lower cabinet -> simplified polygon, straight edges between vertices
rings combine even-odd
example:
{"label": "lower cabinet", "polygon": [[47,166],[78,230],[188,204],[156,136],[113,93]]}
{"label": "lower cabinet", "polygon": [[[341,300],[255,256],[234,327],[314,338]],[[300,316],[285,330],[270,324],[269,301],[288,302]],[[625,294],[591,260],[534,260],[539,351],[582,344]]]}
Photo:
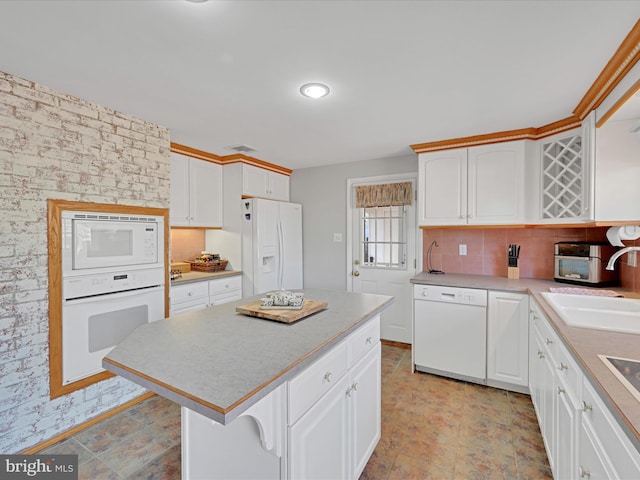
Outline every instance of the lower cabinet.
{"label": "lower cabinet", "polygon": [[487,327],[487,385],[528,393],[529,357],[528,359],[529,341],[528,314],[529,298],[528,294],[494,291],[488,291]]}
{"label": "lower cabinet", "polygon": [[376,316],[362,326],[324,355],[287,382],[283,383],[224,426],[186,407],[182,406],[182,479],[194,479],[297,480],[309,479],[326,480],[355,480],[359,478],[380,439],[381,431],[381,366],[380,317]]}
{"label": "lower cabinet", "polygon": [[170,316],[189,312],[241,299],[242,297],[241,276],[239,275],[212,279],[214,280],[196,282],[185,284],[172,286],[170,289]]}
{"label": "lower cabinet", "polygon": [[573,358],[535,302],[531,299],[530,318],[530,363],[529,386],[551,468],[556,479],[590,478],[594,479],[630,479],[640,478],[640,452],[635,448]]}
{"label": "lower cabinet", "polygon": [[[379,320],[375,320],[347,340],[348,354],[348,369],[337,381],[333,377],[331,359],[323,358],[290,382],[290,405],[295,404],[298,396],[309,398],[310,387],[309,376],[335,384],[311,407],[298,419],[290,417],[289,436],[289,479],[358,479],[381,436],[381,348],[379,340]],[[327,368],[318,368],[323,363],[327,363]],[[289,413],[299,411],[292,407]]]}

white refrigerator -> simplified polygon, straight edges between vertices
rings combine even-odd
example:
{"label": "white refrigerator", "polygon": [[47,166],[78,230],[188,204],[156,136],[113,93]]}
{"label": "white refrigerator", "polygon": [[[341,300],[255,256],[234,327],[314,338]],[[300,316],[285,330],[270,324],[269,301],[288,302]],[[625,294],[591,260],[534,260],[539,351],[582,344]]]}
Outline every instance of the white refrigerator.
{"label": "white refrigerator", "polygon": [[303,288],[302,239],[302,206],[298,204],[264,199],[242,199],[242,250],[243,296],[250,296],[281,289],[291,290]]}

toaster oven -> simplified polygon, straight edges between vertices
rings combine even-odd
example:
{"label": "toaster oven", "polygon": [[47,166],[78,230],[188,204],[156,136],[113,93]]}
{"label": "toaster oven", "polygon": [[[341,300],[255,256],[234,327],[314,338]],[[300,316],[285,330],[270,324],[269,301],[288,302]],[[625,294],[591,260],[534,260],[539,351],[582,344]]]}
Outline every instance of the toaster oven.
{"label": "toaster oven", "polygon": [[555,246],[555,256],[554,279],[559,282],[596,287],[611,286],[618,284],[618,270],[610,271],[605,269],[610,258],[618,248],[605,243],[581,242],[557,242]]}

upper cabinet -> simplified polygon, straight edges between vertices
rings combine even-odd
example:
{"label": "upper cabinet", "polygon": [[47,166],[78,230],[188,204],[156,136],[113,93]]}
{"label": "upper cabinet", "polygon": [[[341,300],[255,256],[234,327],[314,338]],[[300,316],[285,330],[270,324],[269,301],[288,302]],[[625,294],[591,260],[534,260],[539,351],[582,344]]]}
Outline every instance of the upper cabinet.
{"label": "upper cabinet", "polygon": [[261,168],[250,165],[242,165],[243,185],[243,195],[247,196],[265,198],[284,201],[289,201],[289,177],[285,175]]}
{"label": "upper cabinet", "polygon": [[467,148],[419,154],[419,223],[423,226],[512,224],[520,224],[524,222],[524,165],[526,141],[515,141]]}
{"label": "upper cabinet", "polygon": [[585,129],[580,128],[542,139],[537,142],[535,159],[532,159],[527,177],[532,179],[531,184],[532,195],[527,197],[531,205],[528,221],[532,223],[574,223],[593,219],[593,165],[589,157],[589,136]]}
{"label": "upper cabinet", "polygon": [[190,157],[175,153],[171,153],[170,204],[170,220],[171,226],[210,227],[222,227],[222,166],[211,162]]}

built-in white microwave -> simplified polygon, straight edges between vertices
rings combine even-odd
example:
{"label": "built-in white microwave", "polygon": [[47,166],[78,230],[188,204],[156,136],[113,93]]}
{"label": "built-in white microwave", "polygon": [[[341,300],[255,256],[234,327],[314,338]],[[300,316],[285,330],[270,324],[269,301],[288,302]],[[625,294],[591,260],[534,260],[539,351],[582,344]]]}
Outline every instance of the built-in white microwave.
{"label": "built-in white microwave", "polygon": [[164,265],[164,218],[160,216],[147,216],[68,211],[63,211],[62,216],[62,243],[63,273],[68,274],[83,274],[110,269],[159,267]]}

